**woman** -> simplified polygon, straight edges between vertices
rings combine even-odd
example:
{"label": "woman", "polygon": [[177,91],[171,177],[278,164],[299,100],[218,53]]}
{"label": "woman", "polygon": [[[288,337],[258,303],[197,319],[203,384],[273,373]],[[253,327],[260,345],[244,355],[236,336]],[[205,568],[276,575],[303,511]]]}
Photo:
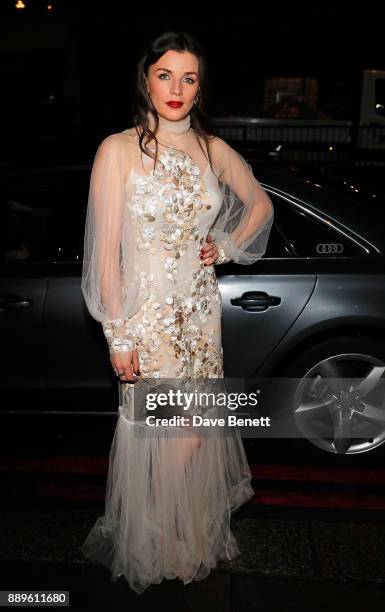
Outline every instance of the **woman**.
{"label": "woman", "polygon": [[110,568],[113,580],[122,575],[138,594],[152,584],[179,577],[184,583],[205,578],[221,559],[231,559],[240,552],[230,528],[230,514],[252,497],[251,475],[238,429],[224,435],[203,436],[199,428],[186,426],[151,428],[144,419],[145,409],[139,392],[169,380],[174,388],[192,389],[199,380],[216,382],[223,379],[221,332],[221,298],[213,265],[232,261],[243,264],[253,263],[264,255],[273,219],[273,205],[244,159],[222,139],[209,135],[204,128],[204,103],[206,92],[206,66],[200,45],[189,34],[166,32],[154,41],[137,66],[135,126],[105,138],[96,152],[91,178],[85,236],[82,289],[90,314],[101,323],[109,348],[111,364],[119,380],[119,416],[111,448],[104,515],[98,518],[82,547],[85,556]]}

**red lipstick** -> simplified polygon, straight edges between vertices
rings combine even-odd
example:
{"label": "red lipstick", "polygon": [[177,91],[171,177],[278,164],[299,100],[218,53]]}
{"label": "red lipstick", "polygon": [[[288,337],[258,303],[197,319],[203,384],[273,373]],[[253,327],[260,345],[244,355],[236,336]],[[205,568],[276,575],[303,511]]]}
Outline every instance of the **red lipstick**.
{"label": "red lipstick", "polygon": [[172,107],[174,108],[178,108],[182,106],[183,104],[182,102],[176,101],[168,101],[167,104]]}

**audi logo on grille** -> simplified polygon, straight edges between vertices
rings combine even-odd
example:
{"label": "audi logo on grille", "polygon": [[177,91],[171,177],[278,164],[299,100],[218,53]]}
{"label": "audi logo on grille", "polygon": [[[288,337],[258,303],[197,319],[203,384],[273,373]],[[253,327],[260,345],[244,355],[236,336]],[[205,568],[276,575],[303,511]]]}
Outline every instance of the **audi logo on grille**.
{"label": "audi logo on grille", "polygon": [[343,244],[339,244],[332,243],[328,244],[318,244],[316,248],[317,253],[322,254],[337,254],[342,253],[344,249]]}

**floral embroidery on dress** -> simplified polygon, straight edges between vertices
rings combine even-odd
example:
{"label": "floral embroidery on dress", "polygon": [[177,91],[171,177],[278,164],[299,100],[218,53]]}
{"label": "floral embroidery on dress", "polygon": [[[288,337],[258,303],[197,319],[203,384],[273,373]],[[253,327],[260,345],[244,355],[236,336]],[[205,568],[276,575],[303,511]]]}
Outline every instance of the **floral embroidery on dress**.
{"label": "floral embroidery on dress", "polygon": [[[123,318],[119,318],[114,320],[102,323],[102,328],[108,344],[109,350],[111,354],[117,354],[130,351],[135,350],[136,346],[136,335],[130,319]],[[140,283],[139,291],[147,292],[147,288],[153,280],[153,274],[140,271],[138,275],[135,275],[135,279],[139,277]],[[122,278],[122,286],[125,287],[125,279]]]}
{"label": "floral embroidery on dress", "polygon": [[156,218],[156,213],[158,205],[156,191],[153,184],[153,180],[148,177],[138,177],[136,181],[136,191],[132,198],[133,203],[132,208],[135,217],[137,229],[137,248],[140,250],[150,249],[154,255],[157,250],[151,245],[155,237],[154,228],[152,224]]}
{"label": "floral embroidery on dress", "polygon": [[193,279],[190,286],[190,291],[193,298],[188,298],[187,307],[191,307],[192,312],[196,310],[202,322],[207,322],[208,318],[212,314],[211,301],[213,298],[216,302],[220,302],[220,295],[216,277],[212,267],[203,266],[196,272],[192,274]]}
{"label": "floral embroidery on dress", "polygon": [[[129,321],[129,328],[122,329],[128,347],[129,337],[135,339],[139,354],[141,371],[144,378],[168,377],[171,368],[175,376],[190,380],[194,378],[214,378],[223,377],[223,358],[221,345],[218,339],[217,323],[221,315],[221,299],[214,266],[206,266],[199,258],[199,251],[205,239],[200,226],[199,210],[209,210],[212,206],[211,195],[200,175],[200,170],[191,157],[171,147],[159,155],[160,164],[148,175],[136,177],[131,212],[137,228],[137,245],[140,250],[146,250],[161,255],[166,277],[170,282],[170,289],[165,298],[160,299],[160,289],[152,274],[144,279],[148,284],[148,298],[139,310]],[[178,276],[180,260],[192,246],[196,263],[186,279]],[[178,280],[183,283],[183,292],[175,291]]]}
{"label": "floral embroidery on dress", "polygon": [[[207,321],[207,315],[212,313],[211,303],[205,296],[200,300],[195,300],[188,297],[179,297],[174,300],[176,316],[175,321],[178,331],[177,335],[171,338],[176,357],[180,362],[180,366],[176,373],[177,377],[182,377],[186,379],[197,378],[214,378],[223,376],[223,369],[222,350],[218,351],[216,346],[214,329],[209,328],[205,330],[200,326],[195,324],[192,320],[191,313],[196,310],[203,321]],[[193,370],[191,373],[191,359],[193,359]]]}
{"label": "floral embroidery on dress", "polygon": [[[157,254],[152,242],[155,237],[153,223],[156,219],[159,200],[164,206],[162,212],[159,238],[163,243],[164,249],[170,253],[164,263],[167,278],[174,283],[178,272],[178,259],[184,256],[188,248],[188,240],[199,241],[199,229],[197,221],[197,211],[203,208],[210,211],[211,205],[211,197],[200,176],[200,169],[190,156],[172,148],[168,148],[159,156],[160,164],[148,176],[136,178],[136,190],[133,196],[133,211],[136,215],[137,221],[137,245],[140,250],[149,249],[152,254]],[[204,239],[201,239],[196,251],[198,256],[200,246]]]}
{"label": "floral embroidery on dress", "polygon": [[[205,267],[193,274],[193,280],[190,287],[191,295],[179,295],[174,292],[166,297],[163,304],[159,300],[157,283],[150,277],[150,295],[139,311],[129,322],[131,334],[135,337],[141,360],[141,370],[144,377],[159,378],[167,375],[167,363],[174,357],[178,366],[174,376],[188,379],[195,378],[213,378],[223,376],[223,362],[222,351],[216,349],[215,330],[210,327],[206,330],[194,322],[194,313],[203,322],[207,322],[213,313],[213,302],[217,304],[216,316],[220,316],[221,302],[215,274],[212,268]],[[166,368],[161,368],[164,362]],[[193,368],[190,367],[193,359]]]}
{"label": "floral embroidery on dress", "polygon": [[[162,217],[164,221],[161,227],[162,232],[161,239],[165,244],[165,249],[171,251],[174,262],[170,256],[165,260],[166,277],[175,282],[178,271],[178,266],[176,261],[186,253],[189,240],[199,241],[199,228],[197,222],[197,213],[206,203],[206,209],[211,209],[210,196],[201,179],[199,166],[196,165],[191,157],[175,149],[167,149],[159,158],[166,172],[176,179],[177,183],[173,181],[161,188],[160,195],[166,205]],[[196,252],[198,256],[200,243]]]}

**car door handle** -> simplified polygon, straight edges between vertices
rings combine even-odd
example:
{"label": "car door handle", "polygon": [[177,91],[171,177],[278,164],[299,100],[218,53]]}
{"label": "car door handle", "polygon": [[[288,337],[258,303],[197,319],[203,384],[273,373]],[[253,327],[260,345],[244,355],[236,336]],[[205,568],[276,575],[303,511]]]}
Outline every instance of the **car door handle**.
{"label": "car door handle", "polygon": [[16,310],[33,307],[33,300],[22,297],[17,294],[2,294],[0,297],[0,311],[7,310]]}
{"label": "car door handle", "polygon": [[252,312],[258,312],[266,310],[271,306],[275,306],[281,303],[281,297],[269,295],[265,292],[259,291],[250,291],[242,294],[242,296],[237,298],[231,298],[231,304],[237,306],[241,306],[244,310]]}

